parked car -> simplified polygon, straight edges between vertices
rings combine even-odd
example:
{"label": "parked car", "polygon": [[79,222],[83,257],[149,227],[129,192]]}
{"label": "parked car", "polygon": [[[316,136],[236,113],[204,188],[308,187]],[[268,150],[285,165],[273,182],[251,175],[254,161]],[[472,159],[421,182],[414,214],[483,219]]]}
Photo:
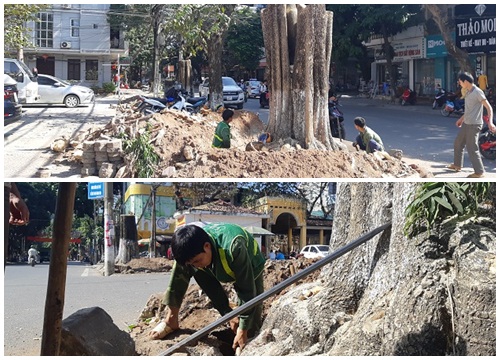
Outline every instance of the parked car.
{"label": "parked car", "polygon": [[17,84],[17,82],[8,75],[4,74],[4,121],[16,121],[22,117],[22,107],[19,103]]}
{"label": "parked car", "polygon": [[301,254],[306,258],[310,258],[325,257],[329,252],[329,246],[327,245],[307,245],[301,250],[300,254]]}
{"label": "parked car", "polygon": [[199,86],[199,93],[200,97],[208,97],[209,91],[209,79],[207,78],[205,78],[201,84]]}
{"label": "parked car", "polygon": [[16,59],[4,58],[4,74],[8,75],[17,82],[17,86],[19,103],[23,104],[26,103],[36,103],[40,98],[37,81],[38,75],[36,72],[32,72],[24,63]]}
{"label": "parked car", "polygon": [[259,81],[255,79],[250,79],[246,84],[247,93],[248,98],[259,98],[260,96],[260,81]]}
{"label": "parked car", "polygon": [[[229,77],[222,77],[223,93],[223,102],[225,107],[236,107],[241,110],[245,101],[245,97],[243,91],[233,78]],[[200,96],[204,96],[209,97],[209,80],[207,77],[199,87]]]}
{"label": "parked car", "polygon": [[94,91],[88,87],[77,85],[73,85],[66,81],[62,80],[50,75],[40,74],[39,73],[38,78],[39,91],[41,98],[38,103],[43,104],[63,104],[67,107],[76,107],[81,104],[89,104],[94,102],[95,98]]}

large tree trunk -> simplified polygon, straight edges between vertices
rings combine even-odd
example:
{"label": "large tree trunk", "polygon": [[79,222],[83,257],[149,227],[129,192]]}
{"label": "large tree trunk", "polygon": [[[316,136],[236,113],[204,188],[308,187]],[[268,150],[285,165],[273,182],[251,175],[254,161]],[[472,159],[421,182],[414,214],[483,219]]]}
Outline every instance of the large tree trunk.
{"label": "large tree trunk", "polygon": [[210,91],[210,106],[212,110],[216,110],[219,105],[223,105],[223,91],[221,79],[222,75],[221,69],[222,69],[223,38],[222,34],[218,33],[212,35],[209,42],[208,47],[209,76],[210,81],[209,85]]}
{"label": "large tree trunk", "polygon": [[132,256],[136,256],[138,252],[137,237],[137,228],[134,215],[121,215],[120,218],[121,218],[119,247],[118,254],[115,260],[115,264],[125,264],[129,262]]}
{"label": "large tree trunk", "polygon": [[[295,355],[356,356],[381,355],[496,355],[496,275],[495,271],[496,255],[495,216],[474,218],[454,218],[440,224],[438,229],[431,229],[430,237],[426,231],[414,238],[404,236],[405,210],[411,200],[417,185],[413,183],[339,183],[330,247],[335,251],[372,229],[390,221],[391,228],[323,268],[318,283],[305,283],[291,290],[279,299],[269,311],[260,333],[243,351],[243,355]],[[317,294],[304,299],[306,293]]]}
{"label": "large tree trunk", "polygon": [[192,60],[181,60],[183,61],[179,61],[178,66],[179,71],[178,74],[178,80],[184,89],[190,93],[193,91],[192,86],[191,62],[191,61]]}
{"label": "large tree trunk", "polygon": [[291,138],[297,140],[304,148],[325,149],[336,149],[339,145],[332,139],[328,119],[327,99],[328,95],[328,78],[332,45],[331,32],[333,24],[333,13],[325,11],[325,5],[270,5],[261,12],[266,54],[269,69],[270,107],[269,122],[267,130],[278,138]]}

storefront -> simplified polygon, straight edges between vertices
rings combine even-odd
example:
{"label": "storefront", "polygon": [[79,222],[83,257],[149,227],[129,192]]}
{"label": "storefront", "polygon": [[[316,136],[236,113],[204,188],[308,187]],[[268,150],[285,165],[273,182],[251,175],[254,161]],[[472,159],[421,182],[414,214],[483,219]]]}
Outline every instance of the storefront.
{"label": "storefront", "polygon": [[475,79],[482,71],[488,76],[490,88],[495,85],[496,71],[496,4],[481,4],[479,5],[457,5],[455,8],[455,19],[456,39],[455,43],[457,47],[469,53],[475,69]]}

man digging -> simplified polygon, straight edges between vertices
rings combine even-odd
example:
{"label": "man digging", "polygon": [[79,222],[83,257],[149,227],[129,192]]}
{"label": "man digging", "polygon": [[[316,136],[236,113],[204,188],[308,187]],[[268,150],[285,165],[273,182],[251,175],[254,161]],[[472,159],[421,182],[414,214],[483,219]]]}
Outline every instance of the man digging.
{"label": "man digging", "polygon": [[[150,333],[152,339],[161,339],[179,328],[179,322],[178,317],[181,304],[187,290],[190,280],[193,276],[201,288],[209,298],[222,316],[232,311],[228,298],[220,283],[232,282],[239,299],[239,306],[263,292],[263,272],[265,260],[253,236],[238,225],[232,224],[208,224],[201,227],[194,225],[186,225],[176,230],[172,239],[172,251],[175,261],[172,271],[170,283],[165,294],[163,302],[167,307],[167,316]],[[233,348],[243,349],[249,337],[253,337],[262,325],[262,303],[230,321],[230,326],[236,335],[233,342]]]}

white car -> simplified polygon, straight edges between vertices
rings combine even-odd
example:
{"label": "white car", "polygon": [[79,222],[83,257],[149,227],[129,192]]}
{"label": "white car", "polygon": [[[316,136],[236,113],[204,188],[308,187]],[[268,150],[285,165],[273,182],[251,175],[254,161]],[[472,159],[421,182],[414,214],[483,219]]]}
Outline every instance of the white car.
{"label": "white car", "polygon": [[43,104],[63,104],[67,107],[76,107],[81,104],[90,104],[94,102],[95,98],[94,91],[88,87],[77,85],[73,85],[68,82],[49,75],[39,74],[38,77],[38,91],[41,99],[36,103]]}
{"label": "white car", "polygon": [[329,246],[327,245],[307,245],[301,250],[300,254],[301,254],[306,258],[310,258],[325,257],[329,252]]}
{"label": "white car", "polygon": [[[223,93],[223,102],[225,107],[235,107],[242,110],[245,100],[245,96],[244,92],[232,77],[222,77]],[[207,78],[200,84],[199,89],[200,96],[209,96],[209,79]]]}

